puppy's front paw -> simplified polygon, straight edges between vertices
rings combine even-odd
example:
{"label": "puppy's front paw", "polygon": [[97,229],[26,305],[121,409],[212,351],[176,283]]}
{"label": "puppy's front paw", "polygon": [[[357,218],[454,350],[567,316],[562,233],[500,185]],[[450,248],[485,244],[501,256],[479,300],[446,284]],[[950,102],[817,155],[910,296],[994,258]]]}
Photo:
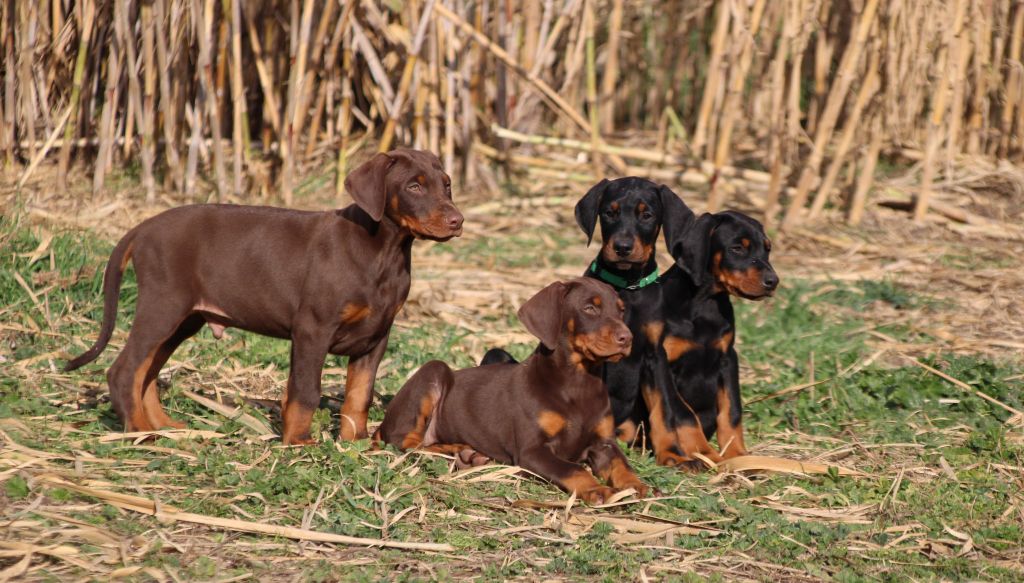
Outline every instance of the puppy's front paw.
{"label": "puppy's front paw", "polygon": [[655,495],[657,491],[651,487],[638,480],[636,482],[627,484],[623,489],[632,488],[636,492],[635,496],[639,498],[644,498],[650,495]]}
{"label": "puppy's front paw", "polygon": [[602,486],[597,486],[581,492],[577,492],[577,497],[587,503],[593,505],[603,504],[613,496],[616,492],[613,488]]}
{"label": "puppy's front paw", "polygon": [[687,457],[668,451],[664,451],[656,454],[656,460],[658,464],[663,466],[674,467],[688,473],[698,473],[704,470],[706,466],[701,460]]}

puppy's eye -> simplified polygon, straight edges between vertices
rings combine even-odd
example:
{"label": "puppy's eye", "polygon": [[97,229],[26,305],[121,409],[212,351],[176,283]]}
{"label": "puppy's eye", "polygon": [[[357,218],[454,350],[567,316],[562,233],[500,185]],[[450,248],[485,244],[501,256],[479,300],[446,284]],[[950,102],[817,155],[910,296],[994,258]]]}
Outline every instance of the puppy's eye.
{"label": "puppy's eye", "polygon": [[589,305],[584,306],[583,311],[588,314],[598,314],[598,307],[592,304],[587,304]]}
{"label": "puppy's eye", "polygon": [[412,192],[418,193],[422,191],[422,187],[419,183],[413,182],[408,185],[406,189]]}
{"label": "puppy's eye", "polygon": [[607,218],[612,219],[616,218],[619,212],[613,209],[609,209],[604,212],[604,214]]}
{"label": "puppy's eye", "polygon": [[730,248],[730,252],[737,254],[743,254],[745,251],[744,247],[740,245],[735,245],[731,247]]}
{"label": "puppy's eye", "polygon": [[654,216],[652,212],[646,211],[640,215],[641,220],[647,221],[653,219]]}

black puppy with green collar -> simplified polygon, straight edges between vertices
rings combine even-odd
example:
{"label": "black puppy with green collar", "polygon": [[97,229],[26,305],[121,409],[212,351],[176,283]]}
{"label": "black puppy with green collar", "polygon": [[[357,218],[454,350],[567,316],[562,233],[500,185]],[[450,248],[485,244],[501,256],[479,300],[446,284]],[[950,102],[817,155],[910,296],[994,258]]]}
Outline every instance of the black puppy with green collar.
{"label": "black puppy with green collar", "polygon": [[671,189],[642,178],[628,177],[614,180],[603,180],[588,191],[575,207],[575,216],[578,225],[591,242],[598,220],[601,225],[602,244],[598,254],[585,275],[602,280],[614,287],[626,306],[625,321],[634,337],[631,355],[618,362],[605,364],[604,378],[609,391],[618,437],[628,442],[633,442],[639,423],[647,419],[648,411],[641,394],[640,375],[644,361],[655,358],[663,326],[663,292],[656,259],[656,244],[659,234],[663,230],[667,248],[671,250],[682,242],[687,231],[694,223],[695,215]]}

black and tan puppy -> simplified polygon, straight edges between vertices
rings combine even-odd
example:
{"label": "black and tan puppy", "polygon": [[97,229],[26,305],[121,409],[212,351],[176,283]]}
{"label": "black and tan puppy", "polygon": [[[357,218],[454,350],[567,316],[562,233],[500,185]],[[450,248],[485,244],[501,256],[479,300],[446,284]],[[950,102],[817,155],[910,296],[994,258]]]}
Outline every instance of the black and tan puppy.
{"label": "black and tan puppy", "polygon": [[[459,454],[463,461],[478,463],[485,457],[528,469],[591,503],[601,503],[619,489],[634,488],[642,497],[648,490],[632,470],[616,442],[607,392],[600,376],[601,364],[629,356],[632,336],[622,320],[623,305],[610,286],[592,279],[581,278],[549,285],[524,304],[518,312],[522,323],[542,341],[533,354],[522,363],[492,364],[453,372],[444,362],[432,361],[420,368],[392,400],[375,438],[403,449],[418,448]],[[609,484],[601,486],[594,474]]]}
{"label": "black and tan puppy", "polygon": [[629,443],[634,440],[638,424],[646,418],[646,411],[639,391],[641,366],[655,348],[662,331],[661,321],[665,295],[658,280],[659,273],[656,258],[656,242],[662,229],[668,250],[679,246],[694,220],[694,214],[671,189],[642,178],[629,177],[613,180],[603,180],[588,191],[575,207],[576,221],[591,242],[598,221],[600,222],[602,242],[600,251],[585,275],[607,282],[613,286],[626,307],[625,321],[634,337],[632,352],[629,357],[605,367],[604,376],[609,392],[618,436]]}
{"label": "black and tan puppy", "polygon": [[121,277],[129,261],[133,262],[139,287],[135,317],[127,342],[108,372],[112,406],[129,432],[184,426],[165,414],[155,385],[159,371],[177,347],[207,324],[219,338],[225,328],[234,327],[292,341],[290,374],[282,402],[283,440],[286,444],[311,443],[310,422],[320,400],[322,369],[327,353],[350,356],[341,430],[342,440],[366,437],[366,420],[378,366],[385,351],[391,326],[409,293],[411,246],[415,237],[442,241],[461,234],[463,217],[452,202],[449,178],[434,154],[412,150],[396,150],[373,158],[348,175],[344,185],[356,203],[337,211],[307,212],[275,208],[226,205],[195,205],[176,208],[150,218],[128,232],[113,249],[104,276],[104,316],[99,338],[92,348],[66,365],[70,371],[96,359],[110,339],[114,328]]}
{"label": "black and tan puppy", "polygon": [[[780,281],[769,261],[771,244],[759,222],[741,213],[727,212],[702,215],[684,237],[670,250],[678,262],[661,277],[664,296],[661,350],[646,362],[641,382],[643,398],[649,410],[651,442],[659,463],[697,470],[703,465],[693,454],[700,453],[714,461],[747,454],[743,433],[738,361],[734,346],[736,331],[731,296],[754,300],[770,297]],[[707,441],[716,433],[720,452],[715,452]]]}

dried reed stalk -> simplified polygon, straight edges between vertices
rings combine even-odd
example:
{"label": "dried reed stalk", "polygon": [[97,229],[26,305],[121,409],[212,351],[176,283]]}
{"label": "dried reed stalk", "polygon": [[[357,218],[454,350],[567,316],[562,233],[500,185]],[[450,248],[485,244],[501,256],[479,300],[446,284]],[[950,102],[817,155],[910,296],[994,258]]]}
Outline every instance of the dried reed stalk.
{"label": "dried reed stalk", "polygon": [[944,122],[948,108],[947,101],[950,93],[954,75],[949,63],[957,61],[955,51],[961,35],[967,0],[956,0],[953,10],[954,19],[952,25],[947,30],[943,51],[938,61],[939,81],[934,100],[931,106],[930,121],[923,165],[920,191],[917,198],[913,216],[916,222],[923,221],[927,213],[934,174],[935,156],[945,136]]}
{"label": "dried reed stalk", "polygon": [[862,113],[879,88],[879,78],[878,67],[880,59],[880,53],[877,49],[872,52],[869,62],[867,73],[867,77],[863,80],[842,132],[834,154],[822,182],[817,191],[812,203],[808,218],[813,219],[819,216],[834,186],[844,162],[845,157],[851,146],[858,129]]}
{"label": "dried reed stalk", "polygon": [[184,180],[178,148],[177,129],[178,125],[177,112],[180,108],[176,102],[175,95],[171,90],[169,49],[166,31],[167,19],[166,0],[154,0],[157,63],[162,74],[159,75],[161,109],[164,113],[162,126],[164,134],[165,144],[164,149],[170,178],[175,188],[180,190],[184,188]]}
{"label": "dried reed stalk", "polygon": [[836,79],[831,87],[826,104],[816,129],[813,149],[810,158],[804,167],[797,185],[797,190],[786,212],[782,227],[795,226],[804,208],[808,194],[818,176],[821,164],[824,157],[826,144],[830,140],[835,123],[846,100],[850,85],[855,77],[855,71],[860,59],[861,52],[873,25],[878,5],[878,0],[867,0],[856,24],[853,39],[844,53]]}
{"label": "dried reed stalk", "polygon": [[[732,142],[732,134],[735,123],[740,114],[739,101],[744,84],[747,78],[753,56],[754,40],[758,33],[764,12],[766,0],[756,0],[751,13],[749,29],[740,31],[740,55],[737,65],[730,75],[728,90],[722,110],[721,124],[717,138],[714,160],[716,171],[728,163]],[[709,195],[707,207],[709,212],[717,212],[723,201],[723,194],[714,181]],[[743,22],[740,18],[735,22]]]}
{"label": "dried reed stalk", "polygon": [[[1024,89],[1021,63],[1024,11],[1019,0],[852,1],[810,0],[738,0],[693,6],[681,0],[635,3],[618,0],[505,0],[495,3],[454,0],[428,8],[427,0],[410,0],[397,13],[375,2],[331,0],[253,2],[249,0],[53,0],[41,3],[0,1],[0,147],[9,166],[39,168],[39,151],[49,151],[67,183],[71,156],[78,156],[98,195],[114,163],[141,164],[143,187],[151,201],[159,191],[155,178],[190,197],[200,195],[201,178],[212,178],[218,192],[243,197],[248,179],[263,196],[275,189],[290,203],[298,177],[327,155],[335,159],[338,195],[350,160],[362,144],[415,146],[437,150],[457,177],[499,191],[489,163],[581,177],[633,171],[642,162],[647,175],[711,185],[708,207],[727,206],[726,193],[738,184],[736,164],[767,168],[749,179],[769,223],[783,201],[789,223],[800,220],[814,187],[809,216],[818,216],[843,181],[859,192],[867,180],[841,176],[855,148],[867,146],[857,159],[867,169],[874,144],[922,145],[930,179],[956,168],[964,154],[1024,159]],[[590,160],[583,170],[570,163],[559,168],[528,163],[553,134]],[[494,124],[541,141],[519,141],[484,129]],[[864,53],[869,38],[883,52],[877,68]],[[876,68],[880,79],[872,97],[863,81],[852,91],[853,79],[866,81]],[[52,133],[70,103],[75,108],[56,137]],[[949,43],[946,33],[960,12],[964,15]],[[794,190],[788,186],[790,168],[801,168]],[[938,126],[933,121],[939,96],[945,101]],[[497,147],[504,155],[495,158],[477,145]],[[608,144],[609,134],[631,147]],[[881,136],[870,129],[881,118]]]}
{"label": "dried reed stalk", "polygon": [[880,114],[875,114],[870,125],[870,143],[857,179],[855,191],[849,205],[848,222],[852,225],[859,225],[862,219],[869,192],[874,181],[874,173],[883,142],[884,134],[882,127],[882,118]]}
{"label": "dried reed stalk", "polygon": [[244,154],[247,150],[243,131],[245,127],[243,120],[246,114],[246,108],[243,81],[242,65],[241,34],[242,27],[241,18],[241,0],[224,0],[230,2],[231,12],[231,85],[233,118],[232,129],[233,177],[233,191],[236,196],[241,196],[243,192],[243,170]]}
{"label": "dried reed stalk", "polygon": [[[67,173],[70,165],[71,149],[71,141],[76,131],[78,114],[80,107],[80,100],[85,71],[87,52],[93,30],[93,20],[95,16],[95,3],[91,0],[83,0],[79,22],[80,39],[76,58],[71,92],[69,100],[71,114],[65,127],[64,144],[61,149],[58,170],[58,189],[67,191]],[[8,63],[8,80],[13,77],[13,58]],[[7,18],[12,19],[14,15],[13,9],[8,11]],[[9,106],[9,111],[13,112],[13,101]],[[12,84],[8,82],[9,90],[13,90]]]}
{"label": "dried reed stalk", "polygon": [[718,4],[718,16],[714,33],[711,42],[711,55],[708,65],[708,73],[698,113],[696,125],[693,136],[692,149],[696,152],[702,151],[707,140],[707,135],[714,98],[723,77],[722,60],[725,49],[725,41],[728,31],[731,10],[732,0],[727,0]]}

